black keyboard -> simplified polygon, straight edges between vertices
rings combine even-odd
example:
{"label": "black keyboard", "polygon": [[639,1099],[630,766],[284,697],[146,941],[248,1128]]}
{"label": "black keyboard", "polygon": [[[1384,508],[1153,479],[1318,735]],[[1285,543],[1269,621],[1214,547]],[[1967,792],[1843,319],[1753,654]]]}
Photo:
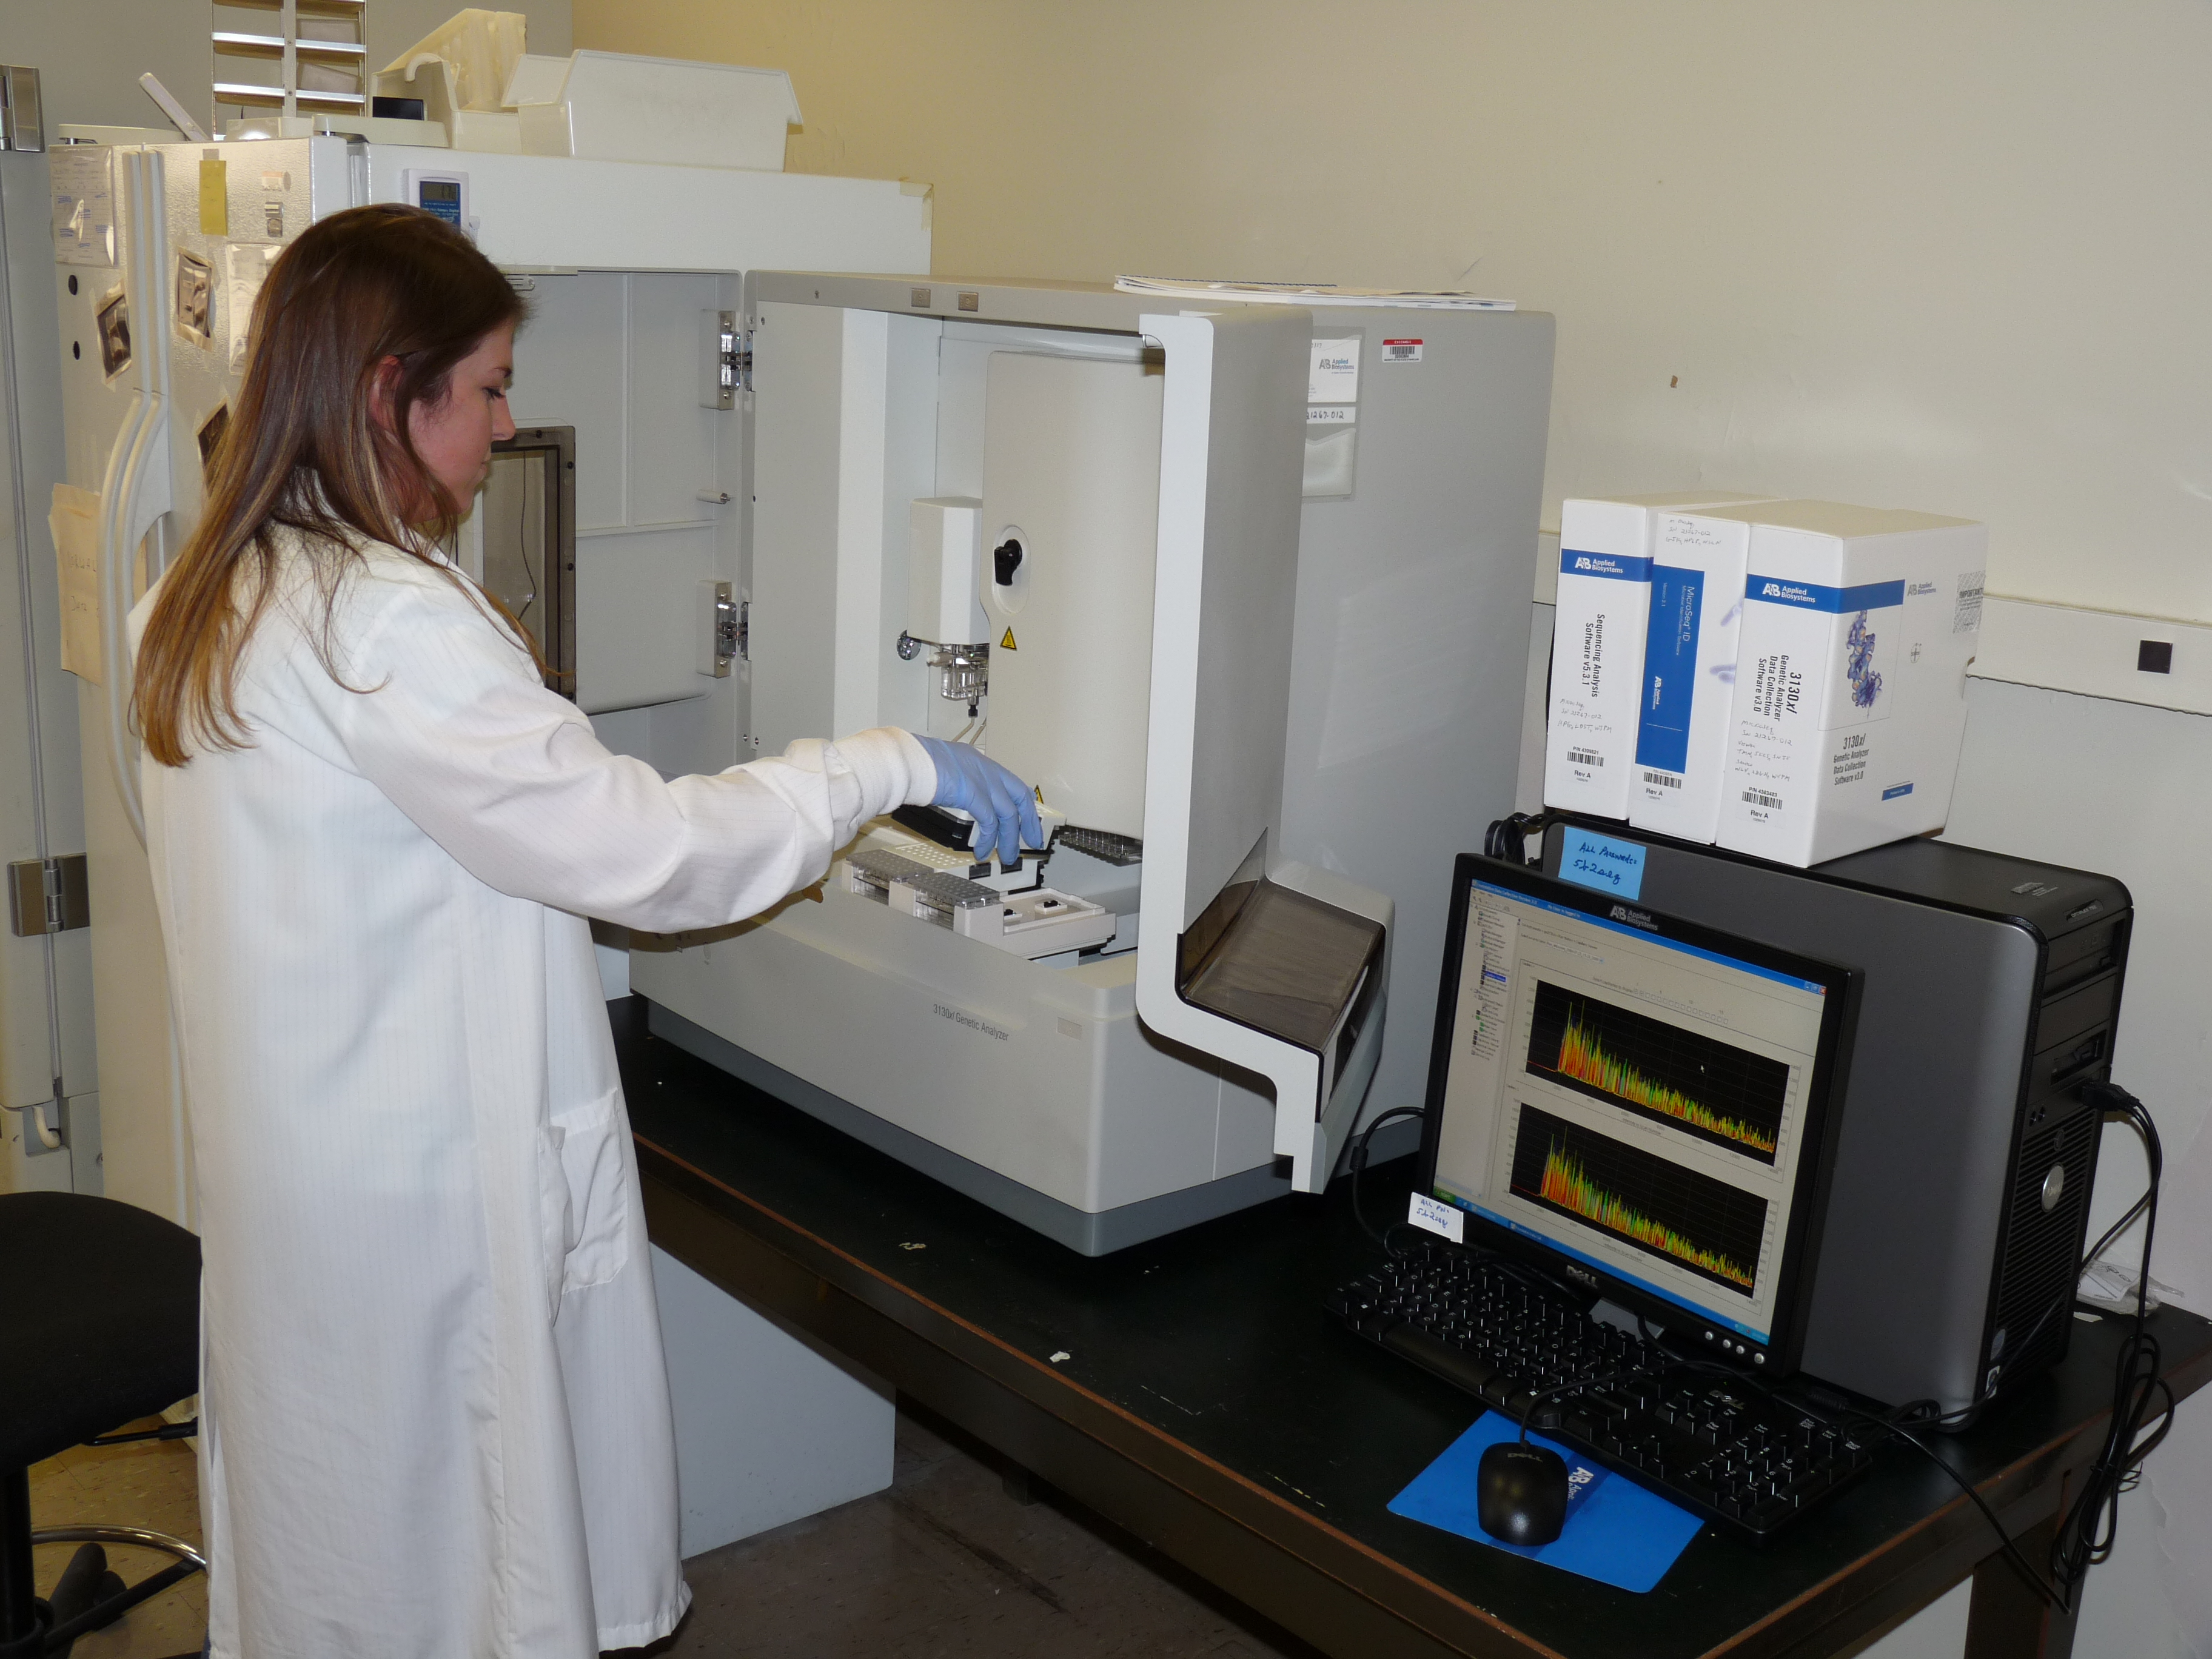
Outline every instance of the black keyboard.
{"label": "black keyboard", "polygon": [[1866,1446],[1814,1408],[1778,1398],[1709,1361],[1687,1362],[1636,1333],[1593,1319],[1578,1306],[1466,1249],[1440,1243],[1416,1247],[1331,1296],[1328,1310],[1351,1331],[1454,1383],[1516,1421],[1539,1395],[1584,1378],[1620,1378],[1537,1404],[1529,1425],[1704,1517],[1762,1538],[1848,1486],[1871,1464]]}

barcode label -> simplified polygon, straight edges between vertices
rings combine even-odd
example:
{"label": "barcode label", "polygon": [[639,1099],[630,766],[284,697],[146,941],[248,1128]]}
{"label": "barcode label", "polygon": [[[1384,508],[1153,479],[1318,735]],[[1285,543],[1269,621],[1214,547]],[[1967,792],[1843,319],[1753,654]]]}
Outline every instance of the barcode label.
{"label": "barcode label", "polygon": [[1782,798],[1768,792],[1754,789],[1747,789],[1742,792],[1741,799],[1750,804],[1771,810],[1779,808],[1783,804]]}
{"label": "barcode label", "polygon": [[1601,767],[1605,764],[1603,757],[1596,752],[1584,750],[1569,750],[1566,757],[1570,763]]}
{"label": "barcode label", "polygon": [[1424,340],[1420,338],[1402,337],[1399,338],[1386,338],[1383,342],[1383,361],[1392,362],[1422,362]]}
{"label": "barcode label", "polygon": [[1664,773],[1647,770],[1642,774],[1644,782],[1668,788],[1680,789],[1682,786],[1682,778]]}

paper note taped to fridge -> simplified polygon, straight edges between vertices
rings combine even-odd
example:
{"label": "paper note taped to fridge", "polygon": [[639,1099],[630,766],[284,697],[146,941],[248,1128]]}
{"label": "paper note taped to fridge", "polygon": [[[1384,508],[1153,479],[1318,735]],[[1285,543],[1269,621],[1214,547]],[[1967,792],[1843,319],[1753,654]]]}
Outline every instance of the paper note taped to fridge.
{"label": "paper note taped to fridge", "polygon": [[64,483],[54,485],[49,522],[58,558],[60,602],[62,667],[94,684],[100,684],[102,659],[100,621],[99,543],[100,495]]}

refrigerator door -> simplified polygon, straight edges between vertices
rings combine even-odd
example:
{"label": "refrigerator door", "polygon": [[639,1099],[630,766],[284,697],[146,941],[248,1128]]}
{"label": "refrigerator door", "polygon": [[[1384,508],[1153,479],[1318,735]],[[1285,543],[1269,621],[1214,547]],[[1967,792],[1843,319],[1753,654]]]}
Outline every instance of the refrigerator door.
{"label": "refrigerator door", "polygon": [[4,426],[10,465],[0,470],[0,855],[10,878],[10,925],[0,937],[0,1190],[101,1190],[88,935],[76,902],[47,907],[46,890],[72,891],[83,849],[76,696],[61,666],[58,571],[46,520],[64,464],[59,428],[48,414],[59,401],[52,240],[48,234],[49,167],[44,153],[0,152],[0,426]]}
{"label": "refrigerator door", "polygon": [[143,847],[136,742],[130,727],[126,614],[146,583],[158,575],[174,542],[167,278],[172,264],[166,198],[171,187],[197,188],[192,173],[179,181],[161,149],[120,147],[72,164],[104,168],[114,209],[113,265],[64,261],[59,304],[67,351],[61,362],[70,483],[97,493],[97,649],[77,684],[86,845],[90,878],[92,981],[100,1030],[102,1190],[105,1194],[190,1224],[184,1100],[170,1027],[159,926]]}

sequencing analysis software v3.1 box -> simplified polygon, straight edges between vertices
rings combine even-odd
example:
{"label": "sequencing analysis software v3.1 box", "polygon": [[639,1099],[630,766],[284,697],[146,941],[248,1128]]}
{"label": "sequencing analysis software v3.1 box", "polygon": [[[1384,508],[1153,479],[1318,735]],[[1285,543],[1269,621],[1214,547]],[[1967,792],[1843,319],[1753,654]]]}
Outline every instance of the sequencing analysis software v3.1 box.
{"label": "sequencing analysis software v3.1 box", "polygon": [[1570,498],[1561,504],[1561,550],[1547,732],[1544,802],[1551,806],[1620,818],[1628,813],[1650,592],[1654,522],[1660,510],[1747,503],[1763,498],[1729,492],[1692,491],[1603,498]]}
{"label": "sequencing analysis software v3.1 box", "polygon": [[1965,674],[1979,640],[1987,533],[1980,523],[1916,512],[1792,501],[1761,506],[1750,533],[1732,717],[1729,761],[1717,836],[1720,846],[1801,867],[1942,827],[1946,823],[1966,724]]}

